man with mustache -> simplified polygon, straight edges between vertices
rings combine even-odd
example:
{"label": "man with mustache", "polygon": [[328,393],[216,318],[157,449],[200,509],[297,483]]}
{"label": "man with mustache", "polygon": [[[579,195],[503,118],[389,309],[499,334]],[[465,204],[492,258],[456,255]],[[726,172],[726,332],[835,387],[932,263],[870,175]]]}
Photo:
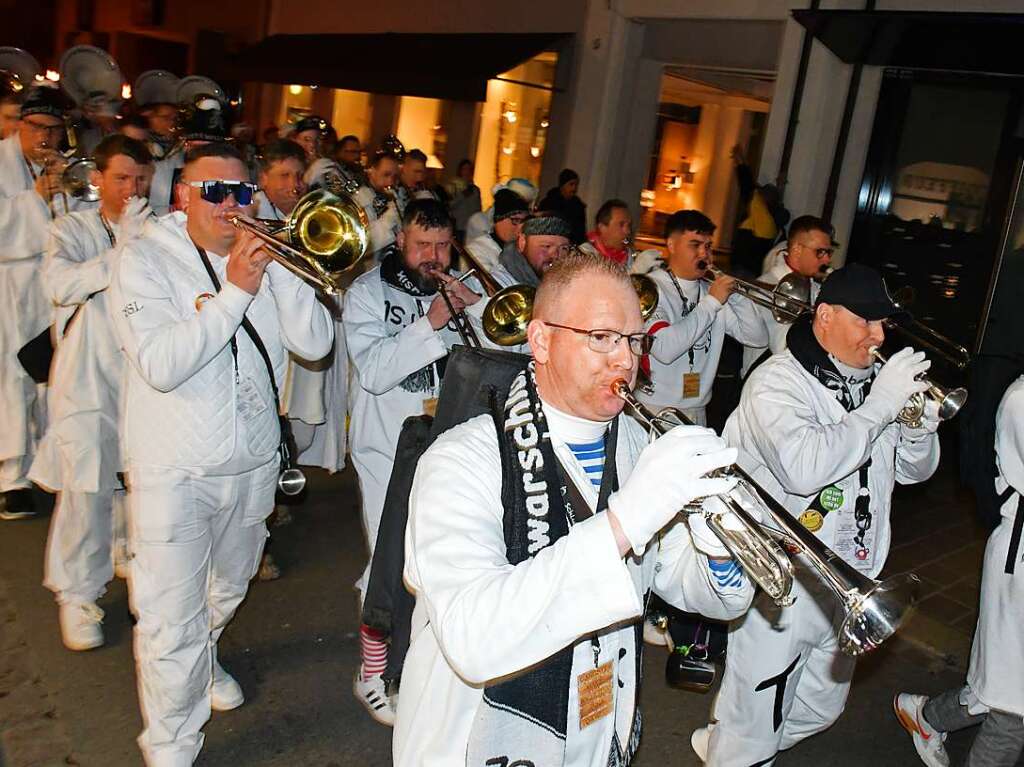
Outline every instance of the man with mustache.
{"label": "man with mustache", "polygon": [[[776,263],[759,277],[758,281],[772,286],[777,285],[786,275],[795,274],[805,278],[809,284],[809,302],[813,304],[817,298],[821,283],[830,268],[834,249],[831,226],[818,216],[804,215],[793,220],[789,229],[786,249]],[[785,349],[785,338],[791,324],[777,322],[768,307],[757,306],[755,310],[760,321],[768,331],[769,341],[767,346],[745,346],[742,374],[746,375],[754,363],[762,356],[778,353]]]}
{"label": "man with mustache", "polygon": [[[407,417],[434,413],[449,347],[460,341],[447,305],[437,291],[443,281],[455,312],[477,303],[480,296],[450,275],[454,222],[444,205],[434,200],[412,200],[407,207],[395,244],[387,249],[380,265],[358,277],[346,294],[343,318],[347,346],[356,374],[353,384],[350,428],[351,454],[359,479],[363,521],[372,558],[400,431]],[[362,664],[354,682],[354,693],[377,721],[390,725],[394,719],[394,708],[386,693],[381,675],[386,665],[387,647],[380,634],[363,625],[361,629]],[[361,598],[369,572],[369,564],[357,585]]]}

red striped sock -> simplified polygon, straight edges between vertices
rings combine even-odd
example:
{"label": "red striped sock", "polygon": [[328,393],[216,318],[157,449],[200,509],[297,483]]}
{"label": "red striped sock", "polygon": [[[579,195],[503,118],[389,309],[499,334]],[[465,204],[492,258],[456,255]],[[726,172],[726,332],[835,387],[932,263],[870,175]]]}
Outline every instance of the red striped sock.
{"label": "red striped sock", "polygon": [[385,634],[364,624],[360,626],[360,643],[362,667],[362,676],[365,681],[369,677],[381,675],[387,666],[388,646],[385,640]]}

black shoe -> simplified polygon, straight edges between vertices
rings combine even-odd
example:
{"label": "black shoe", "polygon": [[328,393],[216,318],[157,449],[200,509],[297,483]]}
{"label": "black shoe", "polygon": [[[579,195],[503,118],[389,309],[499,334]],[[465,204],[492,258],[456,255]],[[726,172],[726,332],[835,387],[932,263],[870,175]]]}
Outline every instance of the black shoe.
{"label": "black shoe", "polygon": [[31,488],[8,491],[3,493],[4,505],[0,512],[0,520],[16,520],[36,516]]}

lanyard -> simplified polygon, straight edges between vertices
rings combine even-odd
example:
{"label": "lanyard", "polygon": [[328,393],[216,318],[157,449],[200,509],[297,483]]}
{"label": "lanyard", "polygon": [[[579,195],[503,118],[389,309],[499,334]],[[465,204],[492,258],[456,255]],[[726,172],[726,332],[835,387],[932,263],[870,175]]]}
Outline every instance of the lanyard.
{"label": "lanyard", "polygon": [[99,216],[100,221],[103,226],[109,240],[111,248],[115,247],[116,243],[116,238],[111,226],[101,211],[97,211]]}
{"label": "lanyard", "polygon": [[[693,310],[697,304],[690,305],[690,303],[683,293],[676,277],[670,269],[666,269],[671,283],[680,299],[682,304],[682,318],[687,317]],[[695,351],[698,350],[704,351],[710,348],[711,336],[712,334],[710,326],[704,338],[700,343],[695,343],[688,351],[688,361],[692,372],[695,362]],[[700,295],[700,289],[698,285],[698,292]]]}

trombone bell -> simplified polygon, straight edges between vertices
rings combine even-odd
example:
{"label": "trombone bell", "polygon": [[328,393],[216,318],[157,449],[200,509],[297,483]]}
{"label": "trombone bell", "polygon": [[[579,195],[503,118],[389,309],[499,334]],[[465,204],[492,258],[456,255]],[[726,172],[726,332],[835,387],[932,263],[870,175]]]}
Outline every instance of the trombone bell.
{"label": "trombone bell", "polygon": [[336,195],[320,188],[303,196],[285,222],[270,222],[254,219],[239,213],[231,217],[232,224],[262,240],[271,256],[284,267],[332,294],[340,292],[342,275],[358,263],[369,250],[368,220],[363,209],[350,198]]}

